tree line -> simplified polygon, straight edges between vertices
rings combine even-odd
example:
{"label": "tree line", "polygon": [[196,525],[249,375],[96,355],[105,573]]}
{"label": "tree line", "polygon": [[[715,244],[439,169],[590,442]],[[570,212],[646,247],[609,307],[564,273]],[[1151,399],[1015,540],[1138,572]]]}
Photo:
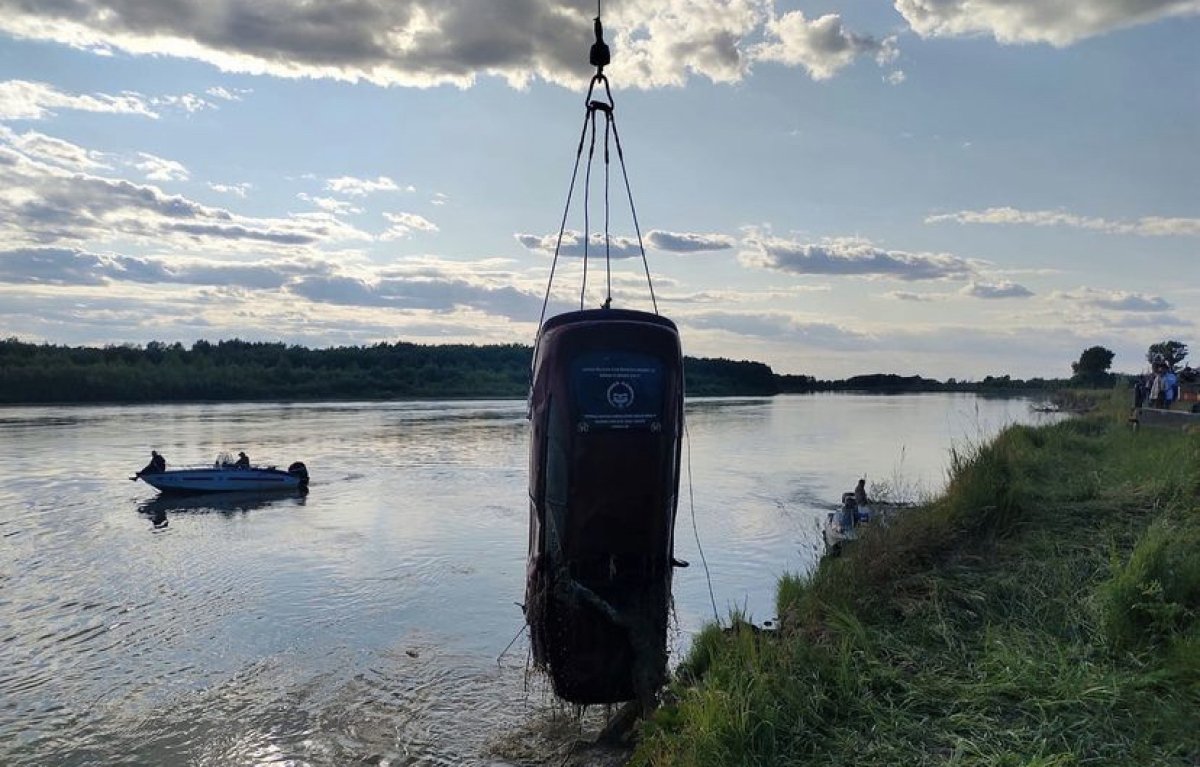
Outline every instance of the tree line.
{"label": "tree line", "polygon": [[[1079,385],[1102,386],[1111,386],[1123,376],[1109,372],[1116,353],[1105,347],[1096,345],[1085,349],[1081,353],[1079,360],[1072,363],[1072,383]],[[1165,364],[1174,370],[1183,364],[1189,353],[1189,348],[1186,343],[1176,340],[1166,340],[1149,345],[1145,355],[1146,365]]]}
{"label": "tree line", "polygon": [[[236,339],[211,342],[202,339],[187,347],[179,343],[150,342],[144,346],[128,344],[99,347],[34,344],[11,338],[0,341],[0,404],[49,403],[210,401],[509,397],[524,397],[529,386],[531,347],[519,344],[489,345],[425,345],[403,342],[315,349],[275,342],[253,342]],[[977,382],[878,373],[828,381],[805,375],[778,374],[762,362],[685,356],[685,378],[689,396],[768,396],[776,394],[833,391],[872,391],[877,392],[1046,390],[1097,383],[1093,377],[1078,374],[1072,379],[1017,379],[1006,375],[988,376]]]}
{"label": "tree line", "polygon": [[[524,345],[423,345],[403,342],[319,349],[279,343],[234,340],[198,341],[190,346],[155,341],[142,346],[125,344],[98,347],[33,344],[11,338],[0,341],[0,403],[54,403],[355,399],[524,397],[529,384],[532,348]],[[781,391],[772,369],[760,362],[686,357],[685,370],[689,394],[702,395],[771,395]]]}

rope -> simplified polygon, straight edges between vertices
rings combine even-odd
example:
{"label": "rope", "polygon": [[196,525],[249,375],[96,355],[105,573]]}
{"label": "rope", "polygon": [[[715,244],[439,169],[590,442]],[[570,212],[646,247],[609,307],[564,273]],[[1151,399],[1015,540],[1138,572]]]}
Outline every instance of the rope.
{"label": "rope", "polygon": [[714,620],[719,626],[720,620],[709,568],[701,543],[697,524],[694,499],[694,492],[692,475],[690,433],[687,423],[686,413],[683,417],[685,441],[687,445],[687,469],[689,500],[691,511],[691,519],[693,531],[697,547],[706,576],[707,586],[713,611]]}
{"label": "rope", "polygon": [[[582,156],[582,150],[587,133],[588,117],[586,114],[578,145],[575,162],[569,186],[566,202],[562,216],[553,257],[552,265],[544,299],[539,318],[537,338],[539,339],[550,295],[557,263],[560,254],[561,246],[574,188],[577,178],[578,167]],[[535,338],[535,350],[537,345],[537,340]]]}
{"label": "rope", "polygon": [[637,237],[639,249],[644,267],[650,294],[655,314],[659,314],[646,254],[635,205],[633,200],[622,148],[616,124],[615,117],[612,121],[613,133],[624,180],[625,186]]}
{"label": "rope", "polygon": [[604,161],[605,165],[604,184],[604,217],[605,239],[605,259],[607,278],[607,293],[604,308],[609,308],[612,301],[612,289],[610,243],[610,223],[609,187],[610,169],[609,136],[609,127],[612,121],[612,115],[610,111],[606,115],[604,143]]}
{"label": "rope", "polygon": [[580,310],[583,310],[586,290],[590,232],[590,206],[589,202],[590,194],[590,179],[594,156],[596,132],[595,127],[595,112],[592,108],[588,113],[591,124],[591,135],[589,146],[588,161],[585,172],[584,203],[583,263],[583,273],[580,296]]}
{"label": "rope", "polygon": [[[585,140],[589,146],[587,167],[585,171],[584,198],[583,266],[580,293],[580,311],[585,308],[590,254],[590,190],[597,135],[596,112],[603,111],[605,119],[603,143],[604,155],[604,229],[606,292],[603,307],[610,308],[612,301],[611,165],[610,140],[615,144],[648,287],[654,313],[659,312],[646,252],[614,114],[615,104],[609,82],[603,71],[610,62],[612,54],[603,39],[603,31],[600,18],[601,2],[597,0],[597,15],[594,20],[595,41],[589,53],[590,63],[596,67],[596,73],[591,79],[585,99],[586,110],[567,196],[554,251],[553,260],[539,317],[534,346],[536,356],[559,258]],[[603,84],[606,100],[591,98],[598,84]]]}

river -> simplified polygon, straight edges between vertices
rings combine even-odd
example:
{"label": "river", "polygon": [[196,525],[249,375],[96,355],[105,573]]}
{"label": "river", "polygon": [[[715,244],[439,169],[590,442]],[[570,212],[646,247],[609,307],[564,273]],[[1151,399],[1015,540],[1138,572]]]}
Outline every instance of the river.
{"label": "river", "polygon": [[[527,667],[528,643],[521,631],[527,516],[525,407],[518,401],[289,404],[270,403],[0,408],[0,765],[263,765],[496,765],[538,763],[581,726],[549,695],[547,682]],[[737,607],[759,621],[772,619],[775,578],[783,572],[807,572],[820,556],[819,522],[860,476],[907,498],[940,491],[950,448],[983,441],[1007,423],[1039,421],[1026,399],[984,399],[970,394],[837,395],[691,400],[676,540],[677,556],[693,564],[675,573],[674,657],[703,622]],[[145,463],[153,446],[174,466],[209,463],[219,450],[246,450],[256,463],[306,462],[313,481],[308,496],[169,502],[129,476]],[[713,586],[711,596],[693,528],[702,544]]]}

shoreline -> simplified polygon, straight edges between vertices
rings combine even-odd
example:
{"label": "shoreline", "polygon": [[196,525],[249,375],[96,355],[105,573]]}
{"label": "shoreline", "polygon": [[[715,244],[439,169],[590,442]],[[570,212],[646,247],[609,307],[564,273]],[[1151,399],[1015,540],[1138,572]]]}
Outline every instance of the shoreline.
{"label": "shoreline", "polygon": [[777,590],[778,629],[761,631],[736,614],[701,631],[631,757],[632,765],[819,764],[893,765],[942,763],[1067,765],[1085,761],[1128,764],[1194,765],[1200,756],[1194,713],[1200,709],[1200,453],[1200,434],[1136,433],[1125,424],[1127,409],[1115,394],[1098,413],[1042,427],[1012,426],[988,443],[952,452],[950,481],[944,494],[926,506],[905,512],[887,529],[871,528],[839,558],[823,558],[813,574],[782,577]]}

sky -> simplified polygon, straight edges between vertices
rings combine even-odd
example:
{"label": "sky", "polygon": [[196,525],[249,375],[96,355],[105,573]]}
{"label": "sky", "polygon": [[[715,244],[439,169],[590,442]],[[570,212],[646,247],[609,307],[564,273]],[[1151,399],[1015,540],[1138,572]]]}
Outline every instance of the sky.
{"label": "sky", "polygon": [[[601,9],[613,60],[607,68],[625,168],[610,134],[607,196],[613,306],[652,310],[647,265],[659,311],[677,322],[686,354],[764,361],[780,372],[832,378],[876,372],[976,380],[986,375],[1062,377],[1087,346],[1113,349],[1115,371],[1139,371],[1149,344],[1175,338],[1200,350],[1200,0],[604,0]],[[554,265],[547,314],[606,300],[604,118],[600,112],[593,162],[585,146],[573,189],[570,184],[585,118],[595,0],[0,0],[0,336],[75,346],[245,338],[321,347],[380,343],[532,343]],[[590,257],[583,281],[585,213]]]}

